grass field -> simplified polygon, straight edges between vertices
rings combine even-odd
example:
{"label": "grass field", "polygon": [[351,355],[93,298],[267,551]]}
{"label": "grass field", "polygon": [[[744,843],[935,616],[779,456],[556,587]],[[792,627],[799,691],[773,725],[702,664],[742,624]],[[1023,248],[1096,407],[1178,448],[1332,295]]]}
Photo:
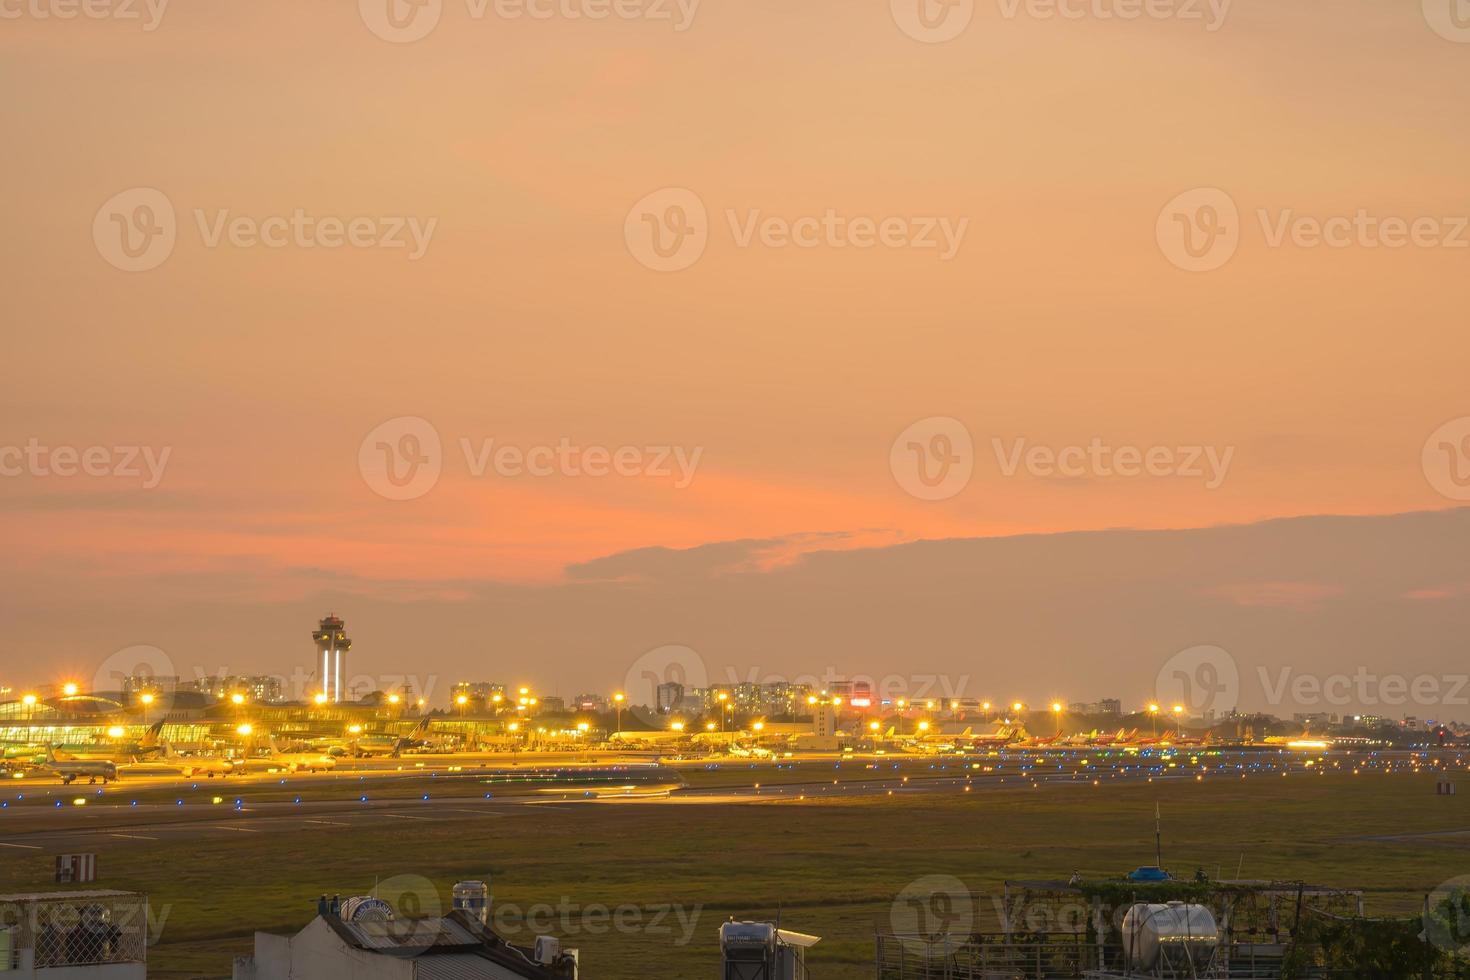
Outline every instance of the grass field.
{"label": "grass field", "polygon": [[[490,876],[497,905],[566,907],[571,929],[562,929],[556,912],[542,922],[582,951],[583,975],[594,980],[630,980],[650,975],[710,978],[717,970],[716,929],[724,919],[781,916],[784,926],[824,937],[811,956],[816,980],[871,976],[874,930],[887,924],[894,897],[926,874],[953,875],[980,894],[1008,879],[1116,875],[1152,861],[1153,804],[1164,808],[1164,862],[1178,875],[1203,867],[1212,876],[1291,879],[1367,890],[1369,912],[1414,913],[1423,894],[1470,867],[1470,837],[1443,833],[1470,828],[1470,803],[1435,795],[1432,774],[1328,774],[1269,778],[986,789],[982,792],[747,804],[544,804],[490,819],[476,816],[339,835],[329,827],[303,834],[263,833],[177,843],[166,852],[127,842],[99,854],[104,886],[145,890],[164,924],[150,956],[150,975],[164,977],[227,977],[232,954],[249,952],[254,930],[293,932],[312,918],[319,893],[366,894],[377,880],[419,875],[446,897],[453,880]],[[0,852],[0,891],[24,891],[50,881],[50,855]],[[530,933],[517,921],[501,920],[502,931],[513,941],[529,942]],[[622,928],[614,928],[596,909],[630,906]],[[702,783],[749,775],[729,769],[690,779]],[[661,905],[682,909],[651,921]]]}

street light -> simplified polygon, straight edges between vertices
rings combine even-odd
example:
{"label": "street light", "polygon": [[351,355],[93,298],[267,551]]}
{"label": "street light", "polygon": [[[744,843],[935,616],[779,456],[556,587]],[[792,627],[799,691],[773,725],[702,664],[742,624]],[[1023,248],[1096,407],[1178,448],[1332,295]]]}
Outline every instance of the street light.
{"label": "street light", "polygon": [[33,694],[27,694],[22,697],[22,702],[26,709],[27,723],[33,722],[33,709],[37,702],[37,696]]}
{"label": "street light", "polygon": [[1064,707],[1058,702],[1052,702],[1051,709],[1056,716],[1057,736],[1060,737],[1062,730],[1061,714]]}
{"label": "street light", "polygon": [[316,705],[325,705],[328,700],[327,694],[323,692],[320,692],[315,695],[313,700]]}
{"label": "street light", "polygon": [[1149,713],[1151,721],[1152,736],[1157,737],[1157,715],[1159,711],[1159,705],[1155,703],[1150,703],[1147,709]]}
{"label": "street light", "polygon": [[73,682],[69,682],[63,685],[63,692],[66,697],[73,697],[77,695],[79,691],[79,688],[77,684]]}
{"label": "street light", "polygon": [[387,699],[390,705],[398,705],[400,702],[400,696],[396,694],[390,694]]}
{"label": "street light", "polygon": [[621,734],[621,711],[626,698],[624,693],[619,692],[614,694],[613,699],[615,704],[616,722],[616,729],[617,733]]}
{"label": "street light", "polygon": [[143,708],[143,723],[146,728],[149,723],[148,716],[150,707],[155,699],[152,693],[145,692],[140,695],[139,700]]}
{"label": "street light", "polygon": [[125,732],[124,728],[121,726],[112,726],[107,729],[107,734],[110,738],[117,739],[121,738]]}
{"label": "street light", "polygon": [[464,717],[469,698],[466,695],[462,694],[456,697],[455,702],[460,709],[461,717]]}
{"label": "street light", "polygon": [[673,721],[670,727],[672,732],[680,733],[684,731],[685,727],[684,723],[680,721]]}
{"label": "street light", "polygon": [[1180,737],[1183,735],[1182,728],[1182,716],[1184,709],[1182,705],[1175,704],[1172,709],[1176,719],[1176,728]]}
{"label": "street light", "polygon": [[243,723],[238,726],[236,730],[238,735],[245,737],[249,737],[253,732],[253,726],[248,723]]}

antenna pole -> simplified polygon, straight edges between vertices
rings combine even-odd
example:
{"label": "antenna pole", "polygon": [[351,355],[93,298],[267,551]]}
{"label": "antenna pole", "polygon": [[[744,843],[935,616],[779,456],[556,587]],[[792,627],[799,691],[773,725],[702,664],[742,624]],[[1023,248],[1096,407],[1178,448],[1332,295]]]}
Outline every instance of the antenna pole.
{"label": "antenna pole", "polygon": [[1156,800],[1156,867],[1162,868],[1161,847],[1161,816],[1159,803]]}

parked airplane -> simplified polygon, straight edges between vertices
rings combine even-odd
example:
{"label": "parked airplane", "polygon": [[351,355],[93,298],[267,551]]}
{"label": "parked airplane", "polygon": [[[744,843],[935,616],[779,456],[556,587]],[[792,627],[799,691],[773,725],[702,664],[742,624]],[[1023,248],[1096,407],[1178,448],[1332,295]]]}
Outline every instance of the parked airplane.
{"label": "parked airplane", "polygon": [[69,785],[78,778],[85,778],[94,785],[100,778],[104,784],[119,779],[118,765],[111,760],[95,760],[59,759],[53,749],[48,745],[44,767],[54,772],[61,778],[63,785]]}
{"label": "parked airplane", "polygon": [[185,778],[194,778],[199,775],[204,775],[208,778],[223,777],[242,772],[244,767],[232,760],[207,757],[187,757],[179,755],[168,742],[164,742],[162,748],[162,759],[166,764],[178,767]]}
{"label": "parked airplane", "polygon": [[140,740],[134,743],[120,744],[93,743],[65,744],[51,747],[58,759],[65,761],[98,761],[129,762],[158,755],[162,751],[161,732],[164,722],[160,721],[149,728]]}
{"label": "parked airplane", "polygon": [[328,771],[336,768],[336,759],[327,753],[284,753],[279,750],[272,735],[269,739],[270,750],[269,761],[294,773],[302,770],[309,771]]}

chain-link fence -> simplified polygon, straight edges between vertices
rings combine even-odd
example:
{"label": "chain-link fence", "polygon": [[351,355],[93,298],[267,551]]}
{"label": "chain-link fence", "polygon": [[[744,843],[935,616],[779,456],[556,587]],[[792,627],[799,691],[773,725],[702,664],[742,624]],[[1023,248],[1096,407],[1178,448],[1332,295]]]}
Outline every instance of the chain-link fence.
{"label": "chain-link fence", "polygon": [[36,969],[57,967],[146,962],[147,932],[147,899],[141,894],[118,892],[89,892],[0,897],[0,929],[9,930],[11,963],[3,965],[16,968],[29,956]]}

